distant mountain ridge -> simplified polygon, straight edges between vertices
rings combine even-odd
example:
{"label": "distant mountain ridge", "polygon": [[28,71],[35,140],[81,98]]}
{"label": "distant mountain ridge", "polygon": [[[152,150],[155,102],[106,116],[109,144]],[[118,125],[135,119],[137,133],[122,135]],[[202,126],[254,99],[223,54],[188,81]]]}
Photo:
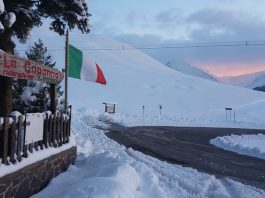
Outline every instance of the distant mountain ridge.
{"label": "distant mountain ridge", "polygon": [[248,88],[257,90],[262,89],[261,87],[265,86],[265,71],[261,71],[263,72],[259,72],[248,74],[242,75],[234,77],[224,77],[218,78],[219,81],[224,83]]}
{"label": "distant mountain ridge", "polygon": [[214,81],[217,81],[216,78],[206,72],[201,69],[191,65],[190,64],[179,61],[173,60],[175,61],[170,61],[165,64],[167,66],[182,73],[187,74],[193,76],[202,78]]}

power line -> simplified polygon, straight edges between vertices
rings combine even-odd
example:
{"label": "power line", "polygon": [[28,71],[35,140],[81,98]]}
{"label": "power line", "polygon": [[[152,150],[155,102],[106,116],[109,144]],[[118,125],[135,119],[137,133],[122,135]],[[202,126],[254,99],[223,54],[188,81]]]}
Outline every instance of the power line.
{"label": "power line", "polygon": [[[135,49],[142,50],[149,50],[170,49],[177,49],[198,48],[210,48],[225,47],[229,47],[258,46],[265,46],[265,42],[264,40],[261,40],[257,41],[241,41],[221,42],[217,42],[197,43],[175,44],[161,45],[145,45],[132,47],[132,46],[111,47],[99,48],[80,48],[81,50],[88,51],[114,51],[135,50]],[[60,48],[52,47],[47,49],[49,50],[47,51],[65,51],[64,47],[58,47]],[[15,51],[26,51],[26,49],[18,49]]]}

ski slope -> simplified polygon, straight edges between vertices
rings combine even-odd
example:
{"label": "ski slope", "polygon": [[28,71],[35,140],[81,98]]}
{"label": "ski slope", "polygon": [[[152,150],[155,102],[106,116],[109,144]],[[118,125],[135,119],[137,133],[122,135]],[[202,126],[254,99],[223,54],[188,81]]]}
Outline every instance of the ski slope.
{"label": "ski slope", "polygon": [[[265,121],[262,115],[264,110],[265,94],[261,92],[254,91],[247,89],[219,83],[208,80],[187,75],[167,67],[150,57],[135,49],[131,50],[123,50],[123,47],[127,45],[105,36],[100,36],[90,35],[81,43],[74,43],[75,39],[72,39],[72,44],[80,48],[90,48],[84,53],[88,53],[101,67],[105,75],[107,82],[106,86],[99,85],[95,83],[88,82],[75,79],[70,79],[69,86],[69,93],[70,101],[75,108],[82,107],[86,107],[94,109],[104,110],[103,102],[112,102],[117,103],[117,112],[127,114],[139,116],[142,115],[142,106],[145,105],[145,115],[154,116],[158,115],[160,103],[162,106],[162,114],[165,116],[175,116],[189,118],[199,117],[210,120],[216,120],[223,119],[225,114],[224,109],[226,107],[236,108],[239,116],[246,121],[257,121],[252,119],[253,115],[247,116],[252,113],[255,113],[256,117],[260,117],[261,121]],[[121,50],[99,50],[98,49],[111,48],[118,48]],[[256,112],[248,111],[252,109],[253,104]],[[240,111],[241,107],[248,110]]]}

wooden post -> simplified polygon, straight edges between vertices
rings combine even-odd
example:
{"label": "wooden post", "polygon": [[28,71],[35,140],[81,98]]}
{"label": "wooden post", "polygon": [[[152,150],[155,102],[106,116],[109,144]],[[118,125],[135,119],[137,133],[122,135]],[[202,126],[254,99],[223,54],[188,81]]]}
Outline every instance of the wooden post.
{"label": "wooden post", "polygon": [[3,117],[9,116],[12,110],[12,78],[1,76],[0,77],[0,116]]}
{"label": "wooden post", "polygon": [[49,140],[48,142],[49,137],[48,128],[49,116],[47,113],[44,121],[44,126],[43,137],[44,143],[43,141],[45,148],[48,148],[48,144]]}
{"label": "wooden post", "polygon": [[51,105],[50,109],[53,114],[57,113],[56,112],[57,100],[57,85],[55,84],[51,84],[50,87],[50,93],[51,101]]}
{"label": "wooden post", "polygon": [[48,123],[49,135],[48,134],[49,141],[49,147],[53,146],[53,115],[51,115],[50,114]]}
{"label": "wooden post", "polygon": [[57,146],[56,139],[56,134],[57,124],[56,126],[57,122],[57,118],[56,115],[54,115],[53,120],[53,130],[52,134],[53,132],[52,139],[52,143],[54,148],[58,147]]}
{"label": "wooden post", "polygon": [[15,116],[14,119],[12,123],[11,129],[10,132],[11,130],[11,135],[10,150],[10,161],[13,165],[14,164],[16,163],[15,156],[15,149],[18,147],[16,146],[18,142],[16,142],[16,134],[17,124],[17,120]]}
{"label": "wooden post", "polygon": [[[12,104],[13,106],[12,99],[12,84],[13,78],[2,76],[0,76],[0,116],[3,117],[7,117],[12,111]],[[13,34],[11,29],[7,30],[5,30],[4,33],[1,33],[0,45],[0,49],[1,49],[7,53],[14,54],[14,49],[16,45],[15,44],[12,40],[12,36]]]}
{"label": "wooden post", "polygon": [[4,119],[4,134],[3,143],[4,141],[3,148],[3,152],[2,163],[8,165],[8,159],[7,161],[8,153],[8,137],[9,123],[9,119],[10,118],[6,117]]}
{"label": "wooden post", "polygon": [[65,111],[67,111],[68,105],[68,72],[69,56],[69,30],[67,30],[66,35],[66,39],[65,54]]}
{"label": "wooden post", "polygon": [[17,159],[20,163],[21,159],[21,150],[22,144],[21,142],[22,138],[23,122],[23,117],[21,114],[18,119],[18,126],[17,141],[18,145],[17,146]]}

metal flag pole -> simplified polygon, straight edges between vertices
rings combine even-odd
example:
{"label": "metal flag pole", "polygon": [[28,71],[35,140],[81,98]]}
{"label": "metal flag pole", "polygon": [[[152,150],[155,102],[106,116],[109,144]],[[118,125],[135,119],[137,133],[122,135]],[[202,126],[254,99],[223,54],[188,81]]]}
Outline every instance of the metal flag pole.
{"label": "metal flag pole", "polygon": [[67,111],[68,105],[68,72],[69,56],[69,30],[67,29],[66,35],[66,39],[65,54],[65,111]]}

